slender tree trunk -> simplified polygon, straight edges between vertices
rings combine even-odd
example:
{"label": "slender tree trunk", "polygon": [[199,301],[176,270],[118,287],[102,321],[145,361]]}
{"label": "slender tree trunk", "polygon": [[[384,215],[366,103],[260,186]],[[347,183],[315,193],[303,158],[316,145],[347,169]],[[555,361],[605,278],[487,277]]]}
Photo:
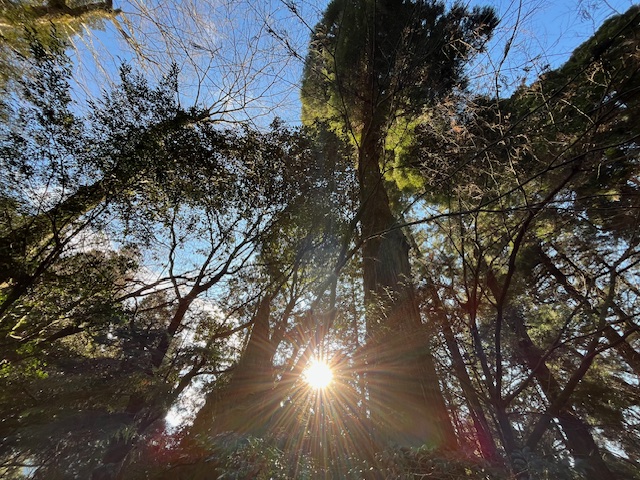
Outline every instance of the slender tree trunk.
{"label": "slender tree trunk", "polygon": [[409,264],[409,245],[401,230],[395,227],[396,221],[390,209],[388,197],[383,185],[379,164],[383,150],[382,137],[378,128],[372,128],[363,137],[359,152],[358,171],[362,206],[361,217],[362,235],[366,240],[363,246],[363,277],[367,326],[366,373],[371,415],[381,439],[404,445],[428,445],[436,448],[453,449],[457,447],[456,438],[440,388],[428,337],[420,317]]}
{"label": "slender tree trunk", "polygon": [[[208,398],[207,403],[200,411],[194,422],[192,435],[231,430],[238,432],[256,431],[267,423],[268,419],[260,416],[259,412],[247,412],[255,403],[255,399],[262,396],[266,399],[272,387],[272,359],[274,348],[269,340],[270,296],[266,296],[261,302],[255,315],[252,332],[243,356],[235,370],[231,381],[223,391]],[[108,480],[125,478],[126,470],[123,466],[135,447],[139,436],[147,432],[152,425],[164,417],[167,409],[161,399],[153,398],[149,399],[141,395],[135,395],[130,398],[127,413],[130,418],[130,424],[135,425],[137,435],[126,438],[122,436],[112,439],[103,456],[101,464],[92,474],[92,480]],[[171,337],[175,334],[175,329],[154,353],[152,363],[156,369],[160,366],[168,350]],[[171,323],[179,323],[184,316],[188,307],[189,299],[184,301],[178,306]],[[190,380],[204,363],[204,358],[200,365],[194,368],[192,374],[187,374],[182,380]],[[181,391],[187,386],[187,381],[181,387]]]}
{"label": "slender tree trunk", "polygon": [[[140,393],[131,395],[125,412],[129,418],[126,423],[135,433],[131,435],[119,435],[111,439],[105,450],[100,464],[92,473],[91,480],[108,480],[125,478],[124,466],[140,439],[152,426],[165,417],[168,410],[168,398],[163,396],[146,396]],[[161,367],[174,336],[195,297],[191,294],[181,299],[172,316],[165,334],[151,354],[151,368],[148,375],[154,376],[153,371]],[[174,390],[172,400],[176,398],[202,366],[204,360],[181,380],[180,390]]]}
{"label": "slender tree trunk", "polygon": [[490,427],[480,400],[471,382],[471,380],[465,367],[463,358],[450,325],[445,321],[442,327],[446,343],[451,355],[453,364],[454,371],[463,391],[471,416],[476,433],[476,437],[482,456],[487,460],[494,463],[499,461],[499,457]]}
{"label": "slender tree trunk", "polygon": [[495,380],[491,372],[486,354],[482,345],[479,332],[476,323],[475,315],[473,315],[471,320],[470,327],[475,353],[484,376],[484,381],[489,392],[490,398],[493,408],[493,412],[495,423],[498,427],[502,445],[508,458],[511,459],[512,453],[520,448],[517,440],[506,408],[508,405],[503,401],[501,392],[496,389]]}
{"label": "slender tree trunk", "polygon": [[485,459],[491,462],[497,462],[499,459],[497,448],[487,419],[479,397],[472,383],[466,368],[465,363],[459,348],[458,344],[439,296],[434,285],[429,285],[430,294],[436,314],[438,318],[438,323],[443,333],[447,347],[451,356],[453,369],[463,391],[471,416],[476,434],[476,439],[482,455]]}
{"label": "slender tree trunk", "polygon": [[[587,478],[592,480],[611,479],[615,478],[603,460],[589,427],[576,413],[569,403],[565,403],[547,414],[557,418],[565,435],[567,446],[576,460],[580,460],[586,468]],[[562,394],[562,389],[551,371],[547,366],[540,351],[534,344],[528,334],[523,318],[515,308],[510,308],[507,313],[507,322],[519,338],[518,345],[519,353],[533,372],[538,383],[545,396],[553,406]],[[530,448],[534,448],[536,442],[530,438],[527,444]],[[534,437],[539,438],[540,434]]]}
{"label": "slender tree trunk", "polygon": [[611,325],[607,325],[602,332],[612,346],[613,345],[615,349],[638,377],[640,377],[640,353],[632,347],[626,339],[626,335],[624,336],[620,335]]}

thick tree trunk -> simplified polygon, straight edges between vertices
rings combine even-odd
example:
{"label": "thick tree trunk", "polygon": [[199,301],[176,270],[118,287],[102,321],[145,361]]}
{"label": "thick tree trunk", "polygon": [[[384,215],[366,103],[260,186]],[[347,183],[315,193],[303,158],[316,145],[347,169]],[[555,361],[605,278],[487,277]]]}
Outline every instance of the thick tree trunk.
{"label": "thick tree trunk", "polygon": [[192,435],[215,433],[233,431],[238,433],[259,432],[268,424],[269,416],[264,416],[260,405],[267,405],[273,385],[273,373],[272,362],[275,348],[270,339],[269,325],[271,296],[265,296],[261,301],[256,312],[250,337],[241,359],[234,370],[230,381],[221,391],[215,392],[208,397],[205,406],[198,412],[191,429]]}
{"label": "thick tree trunk", "polygon": [[440,388],[426,330],[422,324],[412,281],[408,255],[409,246],[401,230],[395,227],[396,221],[391,212],[379,165],[383,150],[382,137],[374,128],[364,135],[359,151],[359,177],[361,200],[361,217],[362,235],[366,239],[363,246],[363,278],[367,324],[366,373],[371,415],[374,424],[381,439],[404,445],[428,445],[436,448],[453,449],[458,445]]}

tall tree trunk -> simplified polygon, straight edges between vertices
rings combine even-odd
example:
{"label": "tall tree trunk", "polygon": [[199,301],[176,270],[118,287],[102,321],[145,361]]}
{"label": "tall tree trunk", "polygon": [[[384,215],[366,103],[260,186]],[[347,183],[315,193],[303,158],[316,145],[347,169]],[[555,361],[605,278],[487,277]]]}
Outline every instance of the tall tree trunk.
{"label": "tall tree trunk", "polygon": [[490,400],[493,407],[493,416],[499,430],[500,439],[508,459],[512,459],[512,453],[521,448],[508,415],[507,408],[508,404],[503,401],[502,394],[496,387],[495,378],[491,371],[486,353],[483,346],[477,324],[475,313],[470,320],[470,330],[476,357],[481,367],[481,370],[484,376],[484,381],[490,396]]}
{"label": "tall tree trunk", "polygon": [[366,240],[363,246],[363,278],[367,324],[366,373],[372,420],[381,439],[405,445],[428,445],[436,448],[453,449],[458,445],[440,388],[428,336],[420,317],[409,264],[409,246],[391,211],[379,166],[383,148],[381,129],[373,127],[364,135],[359,150],[358,169],[361,200],[361,217],[362,235]]}
{"label": "tall tree trunk", "polygon": [[470,412],[476,434],[476,438],[483,458],[491,462],[499,462],[499,457],[496,445],[487,419],[479,397],[471,382],[470,378],[464,364],[464,360],[460,351],[453,331],[445,319],[442,325],[442,329],[448,349],[452,358],[452,363],[455,374],[459,381]]}
{"label": "tall tree trunk", "polygon": [[476,434],[476,440],[483,458],[491,462],[497,462],[499,457],[496,445],[486,416],[480,399],[473,385],[468,373],[454,333],[451,327],[449,320],[435,286],[430,283],[428,288],[439,327],[443,333],[447,347],[451,356],[453,369],[462,389],[473,423]]}
{"label": "tall tree trunk", "polygon": [[208,397],[205,406],[198,412],[191,429],[192,435],[229,431],[241,433],[261,431],[270,420],[260,414],[260,405],[267,401],[273,386],[273,372],[272,363],[275,347],[270,340],[270,330],[269,325],[271,296],[267,295],[260,302],[255,315],[251,332],[247,345],[239,362],[233,371],[230,381],[221,391],[215,392]]}

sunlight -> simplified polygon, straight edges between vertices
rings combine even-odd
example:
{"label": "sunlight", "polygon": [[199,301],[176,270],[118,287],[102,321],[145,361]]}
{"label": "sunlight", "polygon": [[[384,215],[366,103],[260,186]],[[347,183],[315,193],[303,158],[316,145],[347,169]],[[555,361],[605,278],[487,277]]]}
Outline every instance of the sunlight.
{"label": "sunlight", "polygon": [[310,386],[316,389],[322,389],[328,386],[331,382],[333,378],[333,374],[329,366],[324,361],[313,359],[303,374],[305,380],[308,384]]}

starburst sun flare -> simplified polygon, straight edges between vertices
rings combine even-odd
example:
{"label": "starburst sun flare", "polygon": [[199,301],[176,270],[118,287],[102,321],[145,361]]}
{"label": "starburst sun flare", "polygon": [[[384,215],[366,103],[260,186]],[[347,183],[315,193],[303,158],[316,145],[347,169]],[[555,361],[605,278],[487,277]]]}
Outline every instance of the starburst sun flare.
{"label": "starburst sun flare", "polygon": [[304,380],[306,381],[308,385],[316,389],[322,389],[328,386],[333,381],[333,374],[331,369],[328,364],[320,360],[315,359],[310,362],[303,375]]}

